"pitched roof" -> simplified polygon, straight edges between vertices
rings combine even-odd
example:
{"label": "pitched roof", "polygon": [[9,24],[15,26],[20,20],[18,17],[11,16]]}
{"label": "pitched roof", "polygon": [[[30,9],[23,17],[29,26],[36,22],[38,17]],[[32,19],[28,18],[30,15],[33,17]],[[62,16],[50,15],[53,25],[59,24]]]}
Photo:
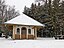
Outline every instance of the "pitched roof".
{"label": "pitched roof", "polygon": [[24,14],[21,14],[21,15],[14,18],[4,23],[7,24],[15,24],[22,25],[26,25],[39,26],[46,26],[33,19]]}

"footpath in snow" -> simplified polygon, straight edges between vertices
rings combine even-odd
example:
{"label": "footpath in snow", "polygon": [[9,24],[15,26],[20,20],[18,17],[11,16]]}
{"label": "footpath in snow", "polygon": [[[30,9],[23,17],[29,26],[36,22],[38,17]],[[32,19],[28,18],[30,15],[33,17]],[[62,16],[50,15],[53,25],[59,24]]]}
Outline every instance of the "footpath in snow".
{"label": "footpath in snow", "polygon": [[0,38],[0,48],[64,48],[64,40],[56,40],[52,38],[41,38],[37,40],[14,40],[10,39]]}

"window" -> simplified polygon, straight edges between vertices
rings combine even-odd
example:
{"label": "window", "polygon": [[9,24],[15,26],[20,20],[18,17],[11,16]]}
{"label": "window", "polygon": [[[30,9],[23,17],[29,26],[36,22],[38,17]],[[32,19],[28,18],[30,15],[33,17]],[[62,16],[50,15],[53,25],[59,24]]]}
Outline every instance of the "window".
{"label": "window", "polygon": [[28,34],[31,34],[31,29],[28,29]]}
{"label": "window", "polygon": [[20,33],[20,29],[18,27],[17,29],[17,33],[19,34]]}

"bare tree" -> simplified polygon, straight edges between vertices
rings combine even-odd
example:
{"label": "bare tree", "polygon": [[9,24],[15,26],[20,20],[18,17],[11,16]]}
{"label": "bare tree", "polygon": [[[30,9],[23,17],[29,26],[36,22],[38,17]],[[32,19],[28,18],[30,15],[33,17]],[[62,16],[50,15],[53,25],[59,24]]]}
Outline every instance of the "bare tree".
{"label": "bare tree", "polygon": [[11,7],[9,6],[7,13],[7,20],[9,20],[19,15],[20,15],[18,11],[15,10],[15,6]]}
{"label": "bare tree", "polygon": [[41,1],[45,2],[47,0],[35,0],[35,2],[37,2]]}
{"label": "bare tree", "polygon": [[[0,24],[2,24],[6,21],[11,19],[19,15],[20,15],[18,11],[15,10],[15,6],[11,7],[5,4],[5,0],[0,0]],[[4,31],[4,27],[2,26],[0,26],[0,27],[2,30],[3,31]]]}

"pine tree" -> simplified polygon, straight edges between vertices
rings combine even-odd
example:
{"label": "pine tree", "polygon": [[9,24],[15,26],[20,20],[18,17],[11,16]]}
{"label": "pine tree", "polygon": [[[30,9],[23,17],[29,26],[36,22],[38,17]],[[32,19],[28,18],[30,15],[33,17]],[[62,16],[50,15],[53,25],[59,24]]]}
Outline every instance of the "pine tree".
{"label": "pine tree", "polygon": [[[29,14],[28,15],[40,22],[45,24],[46,26],[44,30],[45,33],[45,31],[49,33],[47,34],[50,36],[54,36],[62,32],[61,30],[63,30],[63,26],[62,28],[63,25],[61,24],[64,24],[63,20],[64,21],[63,17],[64,17],[63,13],[64,15],[64,10],[63,12],[64,8],[64,5],[63,0],[61,4],[60,1],[61,0],[52,0],[54,1],[50,0],[46,0],[43,2],[46,2],[42,5],[41,6],[39,2],[38,5],[36,5],[32,3],[31,8],[28,8],[31,10],[27,12],[29,12]],[[46,30],[47,30],[48,31],[46,31]]]}

